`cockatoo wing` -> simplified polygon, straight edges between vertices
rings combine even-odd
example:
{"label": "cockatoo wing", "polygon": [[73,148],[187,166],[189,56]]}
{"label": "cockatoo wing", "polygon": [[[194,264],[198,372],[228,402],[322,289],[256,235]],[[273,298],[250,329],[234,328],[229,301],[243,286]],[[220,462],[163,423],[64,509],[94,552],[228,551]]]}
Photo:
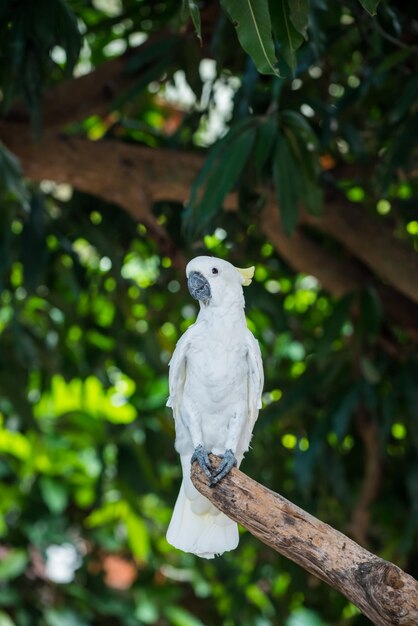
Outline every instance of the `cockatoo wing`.
{"label": "cockatoo wing", "polygon": [[195,324],[193,324],[182,336],[178,342],[169,363],[169,397],[166,404],[167,406],[173,409],[174,420],[178,415],[178,411],[182,400],[186,374],[186,369],[187,351],[193,336]]}
{"label": "cockatoo wing", "polygon": [[258,342],[248,329],[246,338],[247,346],[248,378],[248,414],[241,442],[242,452],[244,453],[248,448],[251,440],[253,428],[258,417],[259,410],[262,406],[262,394],[264,381],[264,377],[262,361],[260,349]]}

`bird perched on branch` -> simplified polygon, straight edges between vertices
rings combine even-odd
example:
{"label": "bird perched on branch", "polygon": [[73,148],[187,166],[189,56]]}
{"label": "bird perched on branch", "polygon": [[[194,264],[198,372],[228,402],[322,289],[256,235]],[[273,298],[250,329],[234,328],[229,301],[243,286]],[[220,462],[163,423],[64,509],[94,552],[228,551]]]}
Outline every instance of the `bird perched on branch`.
{"label": "bird perched on branch", "polygon": [[[191,482],[191,463],[197,461],[214,486],[235,466],[239,466],[249,446],[261,402],[263,383],[263,370],[259,345],[247,326],[244,311],[245,304],[242,287],[250,284],[255,268],[239,269],[228,262],[214,257],[200,256],[189,262],[186,272],[190,294],[199,302],[201,308],[196,321],[184,334],[178,342],[170,362],[169,381],[170,395],[166,406],[172,407],[176,431],[176,449],[181,459],[183,479],[167,534],[167,541],[175,547],[208,559],[238,547],[238,525],[213,506],[210,501],[199,493]],[[216,470],[210,465],[209,452],[219,456],[223,459]]]}

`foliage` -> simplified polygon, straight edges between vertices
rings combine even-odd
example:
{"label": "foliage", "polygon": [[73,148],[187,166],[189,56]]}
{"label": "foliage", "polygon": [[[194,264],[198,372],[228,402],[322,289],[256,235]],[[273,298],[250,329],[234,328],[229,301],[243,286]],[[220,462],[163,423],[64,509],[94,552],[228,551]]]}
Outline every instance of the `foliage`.
{"label": "foliage", "polygon": [[[134,76],[131,85],[114,99],[110,112],[75,121],[65,131],[88,137],[177,150],[208,150],[208,157],[192,189],[180,224],[181,207],[169,201],[156,203],[152,211],[188,258],[202,252],[227,258],[238,266],[256,265],[255,281],[246,291],[248,322],[261,343],[266,375],[264,406],[243,471],[347,533],[364,484],[368,450],[364,438],[364,424],[376,427],[375,448],[382,469],[368,529],[369,548],[417,575],[418,479],[418,355],[405,330],[386,318],[372,280],[360,291],[339,299],[327,293],[313,276],[294,272],[259,228],[259,211],[274,186],[286,233],[294,232],[302,204],[312,213],[320,213],[329,190],[364,206],[364,211],[392,222],[397,235],[417,249],[416,174],[417,79],[415,45],[418,15],[412,3],[405,9],[388,2],[304,0],[247,3],[248,10],[235,14],[246,3],[115,0],[52,0],[48,2],[7,1],[0,8],[2,113],[20,113],[23,102],[41,134],[41,94],[64,80],[74,69],[78,76],[128,51],[125,74]],[[180,481],[180,467],[173,445],[174,431],[170,411],[166,409],[168,360],[178,338],[194,320],[197,309],[185,290],[184,277],[158,248],[149,231],[116,206],[53,181],[22,184],[17,159],[2,145],[0,152],[0,418],[0,623],[6,626],[165,625],[359,625],[367,623],[348,602],[243,532],[239,550],[210,563],[170,549],[164,537]],[[314,233],[314,238],[337,259],[345,254],[334,240]],[[230,193],[237,191],[241,211],[221,211]],[[147,48],[137,47],[148,36]]]}

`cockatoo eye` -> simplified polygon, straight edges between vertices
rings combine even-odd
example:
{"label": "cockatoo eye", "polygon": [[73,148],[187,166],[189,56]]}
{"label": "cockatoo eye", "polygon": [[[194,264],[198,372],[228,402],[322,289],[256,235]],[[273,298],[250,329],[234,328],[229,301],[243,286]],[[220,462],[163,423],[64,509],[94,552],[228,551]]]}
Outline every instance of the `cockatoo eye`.
{"label": "cockatoo eye", "polygon": [[216,274],[215,275],[219,273],[219,270],[215,267],[213,267],[212,270],[212,274]]}

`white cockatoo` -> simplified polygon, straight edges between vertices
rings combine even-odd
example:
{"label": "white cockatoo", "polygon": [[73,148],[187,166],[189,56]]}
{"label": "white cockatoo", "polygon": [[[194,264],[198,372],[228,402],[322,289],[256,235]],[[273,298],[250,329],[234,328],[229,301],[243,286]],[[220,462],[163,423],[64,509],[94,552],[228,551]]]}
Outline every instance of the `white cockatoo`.
{"label": "white cockatoo", "polygon": [[[242,286],[250,285],[255,268],[240,269],[221,259],[201,255],[189,262],[186,269],[189,292],[199,303],[201,308],[196,321],[178,341],[170,363],[169,382],[170,395],[166,406],[172,407],[176,431],[176,449],[181,459],[183,479],[167,534],[167,541],[175,547],[208,559],[238,547],[238,525],[213,506],[210,501],[199,493],[191,482],[191,463],[197,461],[214,486],[235,466],[239,466],[248,448],[261,403],[263,383],[263,369],[259,345],[247,326],[244,311],[245,305]],[[220,456],[223,460],[216,471],[211,465],[208,453]]]}

